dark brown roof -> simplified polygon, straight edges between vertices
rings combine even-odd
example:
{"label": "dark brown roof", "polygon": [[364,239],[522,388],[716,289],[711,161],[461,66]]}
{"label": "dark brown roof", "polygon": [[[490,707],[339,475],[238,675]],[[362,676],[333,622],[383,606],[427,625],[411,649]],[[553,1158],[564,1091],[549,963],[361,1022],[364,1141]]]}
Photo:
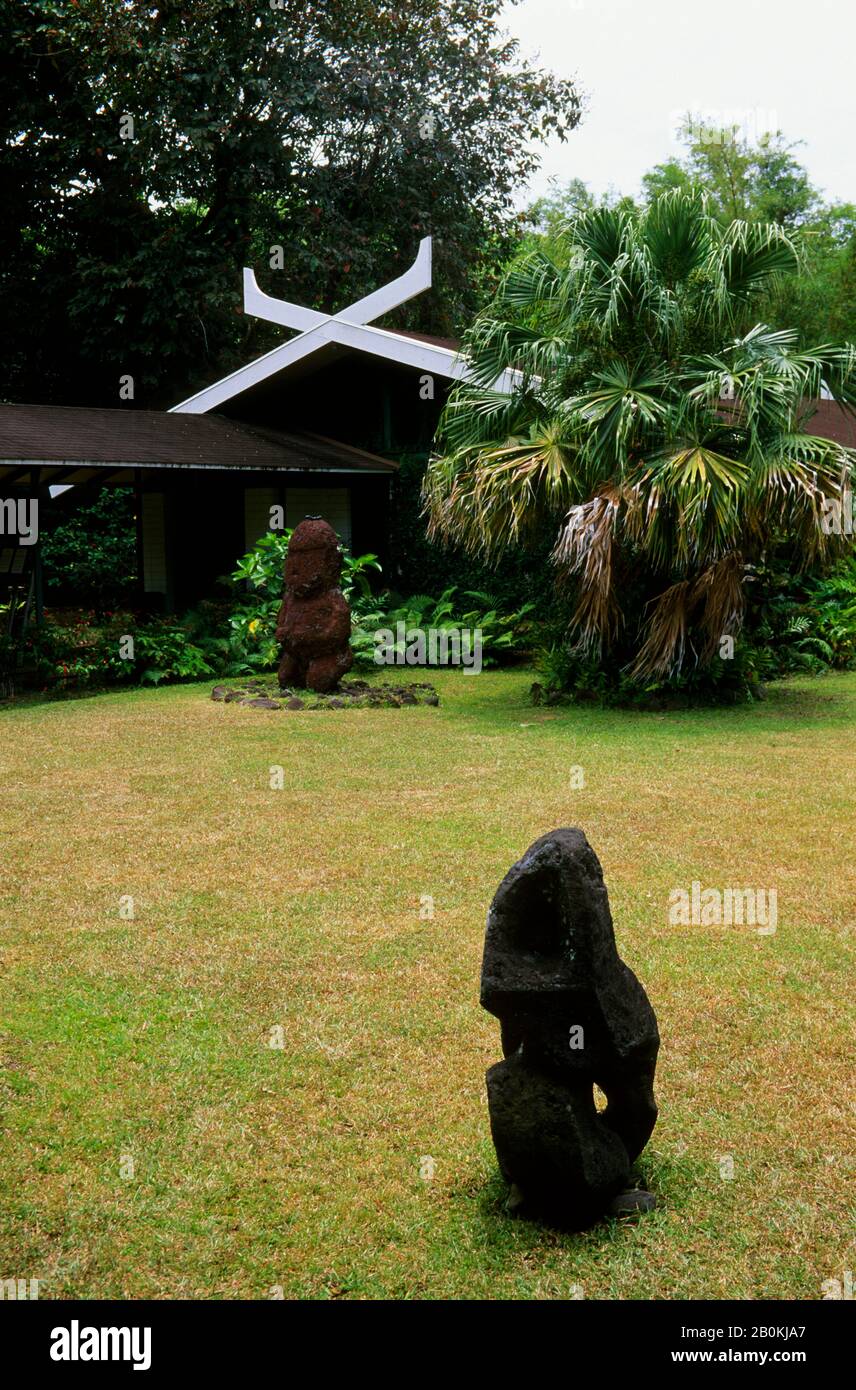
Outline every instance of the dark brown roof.
{"label": "dark brown roof", "polygon": [[821,399],[812,403],[815,409],[813,414],[803,420],[802,427],[804,432],[831,439],[849,448],[856,448],[856,415],[845,410],[832,400]]}
{"label": "dark brown roof", "polygon": [[396,329],[385,330],[396,335],[447,349],[457,353],[460,348],[460,341],[456,339],[425,334]]}
{"label": "dark brown roof", "polygon": [[254,470],[323,470],[394,473],[398,465],[377,455],[308,433],[291,433],[249,425],[214,414],[192,414],[100,408],[59,407],[35,405],[1,405],[0,410],[0,466],[37,461],[55,465],[204,468]]}
{"label": "dark brown roof", "polygon": [[[802,402],[803,412],[800,422],[801,432],[829,439],[847,448],[856,448],[856,415],[831,400],[825,399],[806,400]],[[719,402],[718,414],[725,419],[739,418],[739,404],[735,401],[730,402],[723,399]]]}

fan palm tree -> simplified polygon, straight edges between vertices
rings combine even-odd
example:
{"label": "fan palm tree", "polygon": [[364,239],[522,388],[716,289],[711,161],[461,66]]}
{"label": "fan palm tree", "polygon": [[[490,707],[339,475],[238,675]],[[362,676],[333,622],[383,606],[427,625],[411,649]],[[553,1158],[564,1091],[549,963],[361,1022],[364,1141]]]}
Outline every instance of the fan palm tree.
{"label": "fan palm tree", "polygon": [[[680,191],[662,195],[644,212],[603,208],[584,212],[570,223],[561,268],[539,251],[512,265],[490,307],[478,318],[463,341],[471,378],[454,390],[440,422],[439,448],[426,473],[424,497],[430,535],[490,557],[533,536],[547,522],[557,528],[553,559],[560,579],[573,581],[575,597],[569,626],[579,649],[598,652],[618,642],[638,680],[675,674],[685,662],[710,663],[724,634],[736,635],[742,619],[747,571],[772,542],[785,540],[798,567],[811,567],[840,549],[842,541],[826,523],[831,503],[844,504],[854,465],[854,453],[810,432],[810,414],[824,387],[848,410],[856,401],[856,348],[852,345],[800,349],[795,334],[754,322],[752,308],[774,277],[799,264],[794,244],[778,226],[734,222],[725,229],[709,215],[704,200]],[[497,380],[511,367],[516,384],[509,395],[497,390]]]}

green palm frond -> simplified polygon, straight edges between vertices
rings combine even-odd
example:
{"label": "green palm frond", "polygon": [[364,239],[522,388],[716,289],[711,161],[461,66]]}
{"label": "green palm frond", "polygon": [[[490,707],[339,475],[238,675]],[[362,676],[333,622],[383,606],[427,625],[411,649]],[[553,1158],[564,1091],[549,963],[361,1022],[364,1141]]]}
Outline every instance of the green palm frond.
{"label": "green palm frond", "polygon": [[649,439],[655,438],[667,422],[671,407],[669,373],[643,363],[629,364],[617,361],[594,375],[590,389],[563,400],[561,409],[578,438],[581,453],[588,460],[594,475],[623,474]]}
{"label": "green palm frond", "polygon": [[558,515],[579,498],[579,479],[573,467],[574,448],[562,421],[533,429],[527,437],[513,437],[433,459],[426,476],[423,492],[429,536],[451,540],[473,553],[494,554],[508,544],[518,542],[533,532],[544,516]]}
{"label": "green palm frond", "polygon": [[551,260],[541,252],[535,251],[513,263],[503,280],[497,295],[497,303],[515,308],[523,308],[529,313],[540,304],[554,299],[561,289],[563,274]]}
{"label": "green palm frond", "polygon": [[720,311],[732,318],[737,305],[760,293],[775,276],[796,272],[799,267],[798,254],[792,241],[779,225],[734,221],[722,232],[711,250],[709,268],[713,274]]}
{"label": "green palm frond", "polygon": [[501,319],[495,319],[485,316],[477,320],[464,342],[464,349],[473,383],[490,389],[507,368],[517,369],[525,379],[555,371],[567,352],[567,343],[559,333],[546,333]]}
{"label": "green palm frond", "polygon": [[607,280],[612,272],[612,268],[620,256],[631,225],[630,215],[623,210],[601,207],[583,213],[573,223],[569,235],[572,252],[578,252],[584,263]]}
{"label": "green palm frond", "polygon": [[[690,443],[669,450],[653,460],[640,483],[646,486],[648,479],[657,486],[661,499],[667,499],[672,561],[680,566],[719,557],[732,548],[739,533],[740,499],[751,472],[746,461],[729,458],[697,443]],[[663,537],[657,536],[658,547],[662,555]],[[662,518],[664,505],[662,501],[658,511],[658,520]]]}
{"label": "green palm frond", "polygon": [[642,233],[650,258],[651,264],[660,280],[666,285],[674,287],[684,282],[705,264],[710,254],[713,224],[706,212],[703,199],[694,197],[689,204],[685,193],[674,189],[654,201],[645,215]]}
{"label": "green palm frond", "polygon": [[531,427],[532,417],[537,411],[537,404],[522,394],[508,395],[488,389],[481,389],[465,383],[457,387],[450,397],[445,410],[438,438],[444,453],[452,453],[522,432]]}

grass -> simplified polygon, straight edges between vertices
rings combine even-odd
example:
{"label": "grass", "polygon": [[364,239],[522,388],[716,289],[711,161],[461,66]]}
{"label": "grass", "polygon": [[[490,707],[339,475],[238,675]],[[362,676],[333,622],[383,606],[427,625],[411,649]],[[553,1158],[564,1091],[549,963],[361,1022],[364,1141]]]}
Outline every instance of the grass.
{"label": "grass", "polygon": [[[856,675],[774,686],[765,704],[732,710],[659,714],[532,709],[526,672],[440,673],[441,707],[284,714],[212,703],[201,685],[13,707],[0,714],[0,761],[5,798],[0,837],[0,1278],[40,1278],[42,1297],[269,1298],[524,1298],[820,1298],[822,1284],[855,1267],[852,1231],[853,772]],[[502,875],[537,835],[562,824],[581,824],[603,863],[621,953],[647,987],[664,1037],[658,1072],[659,1123],[640,1165],[661,1206],[636,1224],[605,1223],[580,1236],[508,1219],[489,1134],[482,1072],[500,1056],[497,1024],[477,1006],[485,910]],[[668,925],[668,893],[696,879],[703,885],[777,887],[779,930]],[[284,768],[284,789],[271,789],[271,766]],[[585,787],[572,790],[571,767],[583,767]]]}

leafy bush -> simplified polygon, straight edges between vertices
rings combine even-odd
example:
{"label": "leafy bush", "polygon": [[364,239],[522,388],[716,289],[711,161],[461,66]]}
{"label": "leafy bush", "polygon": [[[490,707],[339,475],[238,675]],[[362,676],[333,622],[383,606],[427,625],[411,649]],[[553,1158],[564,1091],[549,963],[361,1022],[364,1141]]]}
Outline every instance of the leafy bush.
{"label": "leafy bush", "polygon": [[760,567],[754,573],[744,626],[735,643],[733,656],[728,660],[716,655],[708,666],[686,664],[679,674],[642,683],[630,675],[629,668],[616,671],[615,665],[580,653],[559,630],[553,629],[536,654],[537,680],[532,690],[536,702],[558,703],[564,700],[594,700],[606,704],[647,704],[726,703],[763,696],[762,683],[800,673],[820,674],[826,670],[856,667],[856,555],[852,555],[831,574],[824,577],[796,576],[788,571]]}
{"label": "leafy bush", "polygon": [[[17,651],[22,669],[30,684],[45,689],[69,690],[125,683],[159,684],[165,681],[202,678],[214,673],[201,650],[192,644],[184,627],[174,621],[140,619],[130,612],[108,613],[99,620],[91,613],[75,610],[58,614],[48,613],[43,627],[29,629]],[[124,640],[133,637],[133,651]]]}
{"label": "leafy bush", "polygon": [[[396,638],[401,623],[405,633],[414,629],[444,631],[481,630],[482,664],[489,665],[520,658],[531,648],[535,629],[534,612],[536,606],[532,601],[509,613],[499,613],[496,599],[486,591],[468,590],[456,599],[456,586],[450,586],[437,598],[426,595],[416,595],[393,607],[378,607],[374,611],[358,614],[352,635],[352,646],[357,664],[370,665],[374,663],[374,633],[379,629],[390,629]],[[403,652],[407,644],[406,634],[404,639],[392,642],[392,652]],[[465,600],[476,600],[475,606],[469,606]]]}
{"label": "leafy bush", "polygon": [[550,704],[592,702],[607,706],[634,706],[652,708],[666,708],[700,704],[730,704],[762,696],[761,682],[765,677],[756,652],[748,646],[737,645],[732,660],[716,657],[706,666],[687,667],[672,676],[641,682],[627,670],[618,672],[595,656],[581,652],[568,642],[557,638],[536,651],[535,664],[537,678],[532,687],[533,702]]}
{"label": "leafy bush", "polygon": [[137,568],[133,489],[102,488],[93,498],[77,501],[77,489],[45,509],[45,523],[41,538],[47,601],[53,604],[69,601],[89,607],[114,609],[129,599],[135,586]]}
{"label": "leafy bush", "polygon": [[789,572],[759,570],[746,627],[747,639],[756,651],[766,680],[800,671],[819,673],[826,669],[847,669],[856,664],[856,555],[852,554],[830,574],[823,577],[796,577]]}
{"label": "leafy bush", "polygon": [[202,650],[190,642],[186,631],[182,626],[168,623],[158,623],[144,628],[138,632],[135,641],[135,652],[139,677],[143,684],[159,684],[165,681],[199,679],[215,673],[208,663]]}
{"label": "leafy bush", "polygon": [[[287,529],[279,532],[267,531],[239,562],[232,576],[234,582],[246,581],[252,590],[268,600],[277,603],[281,601],[285,558],[293,530]],[[342,591],[348,601],[353,602],[356,597],[368,597],[372,593],[367,574],[372,570],[380,572],[381,567],[375,555],[370,553],[355,558],[346,547],[342,546]]]}

